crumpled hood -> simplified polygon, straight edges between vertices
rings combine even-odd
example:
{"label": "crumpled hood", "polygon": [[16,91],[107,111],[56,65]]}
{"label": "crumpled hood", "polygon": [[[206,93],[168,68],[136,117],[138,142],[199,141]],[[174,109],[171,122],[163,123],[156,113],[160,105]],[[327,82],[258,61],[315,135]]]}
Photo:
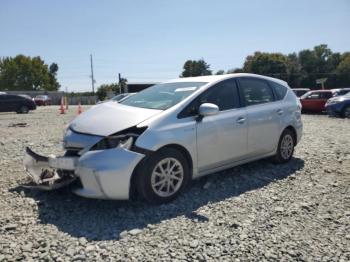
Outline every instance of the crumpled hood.
{"label": "crumpled hood", "polygon": [[101,136],[107,136],[123,130],[136,125],[157,114],[163,111],[159,110],[140,108],[123,105],[116,102],[111,101],[111,102],[102,103],[94,106],[77,117],[71,122],[70,127],[73,130],[77,132]]}

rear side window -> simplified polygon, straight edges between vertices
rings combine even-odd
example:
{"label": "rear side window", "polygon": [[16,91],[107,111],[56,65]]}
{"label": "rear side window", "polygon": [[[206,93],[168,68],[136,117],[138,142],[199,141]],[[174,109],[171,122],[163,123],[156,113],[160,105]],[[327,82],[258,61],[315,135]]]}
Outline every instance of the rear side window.
{"label": "rear side window", "polygon": [[245,100],[245,105],[248,106],[266,103],[274,101],[274,98],[272,90],[266,81],[258,79],[250,78],[240,78],[239,80],[242,91],[244,102]]}
{"label": "rear side window", "polygon": [[232,109],[237,108],[240,106],[239,102],[239,98],[238,91],[236,83],[234,79],[229,79],[218,83],[207,90],[192,101],[177,117],[182,118],[197,115],[199,106],[204,103],[212,103],[218,106],[220,111],[223,111]]}
{"label": "rear side window", "polygon": [[326,99],[328,99],[332,97],[334,95],[330,92],[324,92],[321,94],[321,98]]}
{"label": "rear side window", "polygon": [[277,97],[277,100],[282,100],[285,96],[287,92],[287,87],[284,86],[275,82],[271,81],[269,81],[269,83],[272,87],[273,88],[275,93]]}

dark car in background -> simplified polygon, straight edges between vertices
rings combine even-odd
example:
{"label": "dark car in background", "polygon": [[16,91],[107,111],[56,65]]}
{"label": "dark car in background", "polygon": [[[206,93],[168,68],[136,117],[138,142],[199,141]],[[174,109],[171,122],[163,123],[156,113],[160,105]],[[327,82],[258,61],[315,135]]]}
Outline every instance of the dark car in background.
{"label": "dark car in background", "polygon": [[350,118],[350,93],[349,91],[346,95],[334,97],[328,100],[325,106],[326,108],[327,113],[332,116],[340,116],[346,118]]}
{"label": "dark car in background", "polygon": [[29,99],[22,96],[16,95],[4,94],[0,94],[0,112],[12,112],[23,113],[27,113],[31,110],[35,110],[36,109],[36,105],[32,99]]}
{"label": "dark car in background", "polygon": [[38,106],[42,106],[51,105],[51,98],[49,96],[45,95],[37,95],[34,99],[36,105]]}
{"label": "dark car in background", "polygon": [[296,96],[299,97],[300,97],[306,93],[310,91],[310,89],[308,88],[294,88],[292,89]]}
{"label": "dark car in background", "polygon": [[350,92],[350,88],[342,88],[338,89],[331,89],[333,93],[334,98],[336,96],[341,96],[345,95]]}

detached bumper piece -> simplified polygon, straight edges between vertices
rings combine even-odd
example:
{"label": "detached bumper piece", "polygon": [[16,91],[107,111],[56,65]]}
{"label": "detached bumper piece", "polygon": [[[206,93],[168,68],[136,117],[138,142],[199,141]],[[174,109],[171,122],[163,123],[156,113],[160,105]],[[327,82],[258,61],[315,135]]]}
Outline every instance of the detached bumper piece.
{"label": "detached bumper piece", "polygon": [[27,147],[24,159],[24,165],[27,175],[31,178],[31,182],[21,186],[28,188],[34,188],[44,190],[52,190],[56,189],[61,188],[70,184],[77,179],[76,175],[74,174],[74,170],[78,161],[78,157],[70,157],[42,156],[36,153]]}

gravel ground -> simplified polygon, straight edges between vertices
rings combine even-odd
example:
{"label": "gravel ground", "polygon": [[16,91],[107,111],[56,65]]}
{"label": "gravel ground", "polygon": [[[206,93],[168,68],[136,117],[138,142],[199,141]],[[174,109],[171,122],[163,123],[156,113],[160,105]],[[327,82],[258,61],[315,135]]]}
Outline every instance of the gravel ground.
{"label": "gravel ground", "polygon": [[[296,151],[295,158],[287,165],[274,165],[265,160],[237,167],[193,182],[182,196],[171,204],[154,207],[142,202],[93,200],[77,197],[67,189],[51,192],[41,192],[20,188],[20,184],[26,181],[22,164],[24,148],[28,145],[40,153],[62,153],[60,143],[65,125],[76,115],[77,107],[71,107],[67,115],[60,115],[57,107],[42,107],[26,116],[9,113],[0,113],[0,225],[0,261],[24,260],[29,261],[170,261],[264,261],[350,261],[350,121],[319,115],[304,115],[304,136]],[[27,123],[27,126],[15,126],[19,123]]]}

